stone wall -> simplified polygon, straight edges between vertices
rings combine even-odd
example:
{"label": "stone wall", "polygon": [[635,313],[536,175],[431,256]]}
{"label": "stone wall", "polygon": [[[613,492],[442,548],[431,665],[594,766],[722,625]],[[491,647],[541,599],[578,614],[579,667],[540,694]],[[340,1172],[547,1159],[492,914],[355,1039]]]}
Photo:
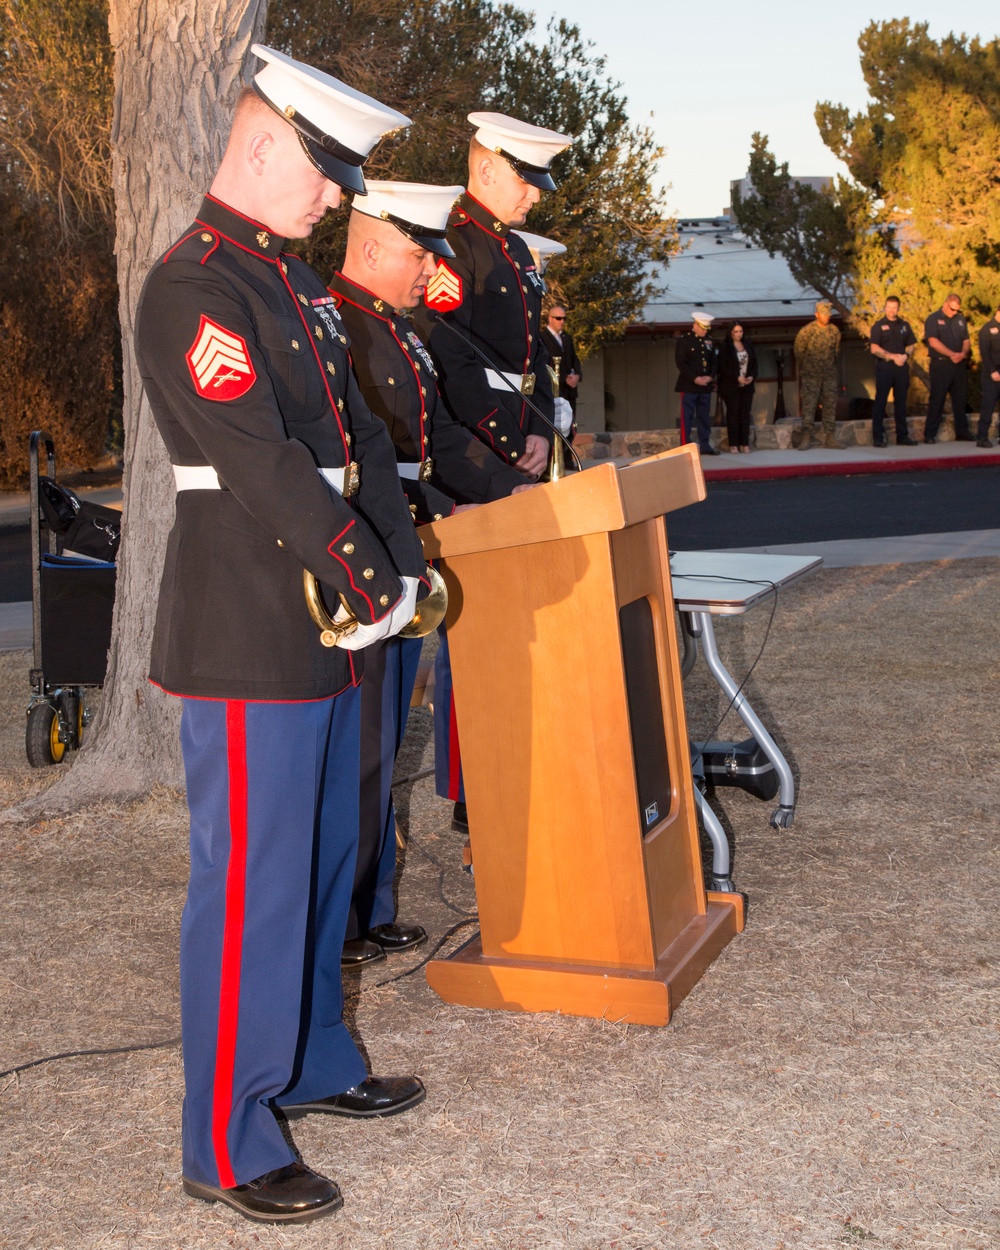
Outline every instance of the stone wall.
{"label": "stone wall", "polygon": [[[602,460],[653,455],[680,445],[680,432],[676,429],[579,433],[573,443],[582,460]],[[790,450],[792,431],[799,428],[801,421],[796,418],[773,424],[751,426],[751,439],[758,450]],[[871,422],[864,420],[837,421],[837,436],[848,445],[863,446],[872,444]],[[907,419],[910,436],[922,440],[925,421],[925,416],[912,416]],[[725,427],[712,427],[712,444],[723,449],[729,447]],[[947,415],[939,433],[939,442],[954,441],[953,419]],[[890,445],[895,443],[894,421],[890,416],[886,421],[886,435]],[[975,432],[979,414],[969,413],[970,429]],[[997,425],[995,420],[991,428],[991,437],[997,438]],[[822,433],[822,426],[816,425],[816,433]]]}

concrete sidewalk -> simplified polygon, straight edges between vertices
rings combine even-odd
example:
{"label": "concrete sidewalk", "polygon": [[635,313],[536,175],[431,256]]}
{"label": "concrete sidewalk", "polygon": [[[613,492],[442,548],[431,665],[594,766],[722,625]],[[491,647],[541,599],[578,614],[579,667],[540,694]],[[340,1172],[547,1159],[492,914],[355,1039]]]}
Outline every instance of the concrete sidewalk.
{"label": "concrete sidewalk", "polygon": [[1000,445],[987,450],[976,447],[975,443],[952,441],[928,445],[922,443],[912,447],[898,447],[894,444],[882,449],[867,445],[852,445],[842,450],[818,448],[806,452],[791,449],[755,450],[746,455],[724,451],[717,457],[703,457],[702,465],[706,481],[741,481],[774,478],[904,472],[908,471],[953,470],[972,467],[994,466],[1000,470]]}

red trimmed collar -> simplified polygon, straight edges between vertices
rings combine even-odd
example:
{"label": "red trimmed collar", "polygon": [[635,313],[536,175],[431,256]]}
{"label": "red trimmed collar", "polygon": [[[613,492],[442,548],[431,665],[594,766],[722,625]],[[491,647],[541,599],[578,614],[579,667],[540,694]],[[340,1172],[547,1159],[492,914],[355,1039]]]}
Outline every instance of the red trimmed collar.
{"label": "red trimmed collar", "polygon": [[216,231],[242,248],[265,259],[276,261],[286,244],[286,238],[276,234],[268,227],[230,207],[210,195],[205,195],[196,218],[198,223]]}
{"label": "red trimmed collar", "polygon": [[451,218],[452,225],[464,218],[470,219],[500,240],[505,240],[511,227],[502,222],[488,209],[466,190],[460,198]]}

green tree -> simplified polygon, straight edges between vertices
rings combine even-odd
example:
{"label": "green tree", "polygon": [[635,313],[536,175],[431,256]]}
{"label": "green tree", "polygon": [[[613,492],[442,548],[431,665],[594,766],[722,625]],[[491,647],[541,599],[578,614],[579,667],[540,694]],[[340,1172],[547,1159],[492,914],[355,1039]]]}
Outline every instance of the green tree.
{"label": "green tree", "polygon": [[54,436],[61,462],[90,466],[105,447],[116,394],[115,363],[118,347],[110,158],[112,75],[106,0],[25,0],[4,5],[0,50],[0,387],[5,399],[0,428],[0,485],[20,484],[27,476],[27,441],[30,430],[43,425]]}
{"label": "green tree", "polygon": [[[471,110],[508,112],[575,136],[575,143],[554,166],[559,190],[544,197],[529,219],[527,230],[559,239],[569,250],[550,265],[546,276],[552,295],[573,307],[574,332],[584,351],[622,335],[654,287],[648,264],[666,264],[678,246],[672,222],[666,220],[662,196],[651,189],[656,161],[661,154],[647,128],[631,126],[619,85],[608,79],[603,59],[594,55],[577,28],[565,22],[552,22],[542,43],[533,40],[533,17],[514,6],[482,0],[404,0],[403,5],[382,0],[271,0],[267,38],[273,43],[405,112],[415,123],[407,133],[383,143],[365,168],[371,177],[464,185]],[[330,218],[302,250],[319,272],[330,275],[342,259],[345,215]]]}
{"label": "green tree", "polygon": [[857,269],[857,313],[862,322],[877,314],[888,291],[895,291],[915,316],[924,315],[939,305],[952,289],[960,291],[970,311],[989,317],[996,307],[1000,270],[1000,43],[951,34],[937,42],[929,37],[927,24],[898,19],[871,23],[860,36],[861,65],[871,100],[865,111],[853,115],[843,106],[825,102],[817,105],[816,118],[823,142],[846,164],[857,187],[868,196],[882,226],[894,234],[896,245],[890,263],[881,265],[864,256]]}
{"label": "green tree", "polygon": [[734,213],[744,233],[772,256],[782,254],[795,278],[831,302],[846,320],[852,320],[856,278],[862,255],[868,264],[876,265],[879,257],[893,257],[892,236],[880,228],[870,194],[863,188],[839,177],[830,187],[819,190],[790,176],[787,162],[780,165],[769,149],[767,135],[753,134],[748,173],[753,192],[746,196],[734,195]]}

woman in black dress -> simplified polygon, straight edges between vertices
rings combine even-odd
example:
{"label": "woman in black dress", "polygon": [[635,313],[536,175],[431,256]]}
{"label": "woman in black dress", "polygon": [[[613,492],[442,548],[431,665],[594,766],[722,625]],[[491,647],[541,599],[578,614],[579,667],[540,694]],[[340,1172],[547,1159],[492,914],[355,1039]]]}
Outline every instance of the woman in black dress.
{"label": "woman in black dress", "polygon": [[743,326],[737,321],[730,328],[719,352],[718,365],[718,391],[725,405],[730,452],[750,453],[749,434],[757,364],[756,352],[751,342],[744,337]]}

